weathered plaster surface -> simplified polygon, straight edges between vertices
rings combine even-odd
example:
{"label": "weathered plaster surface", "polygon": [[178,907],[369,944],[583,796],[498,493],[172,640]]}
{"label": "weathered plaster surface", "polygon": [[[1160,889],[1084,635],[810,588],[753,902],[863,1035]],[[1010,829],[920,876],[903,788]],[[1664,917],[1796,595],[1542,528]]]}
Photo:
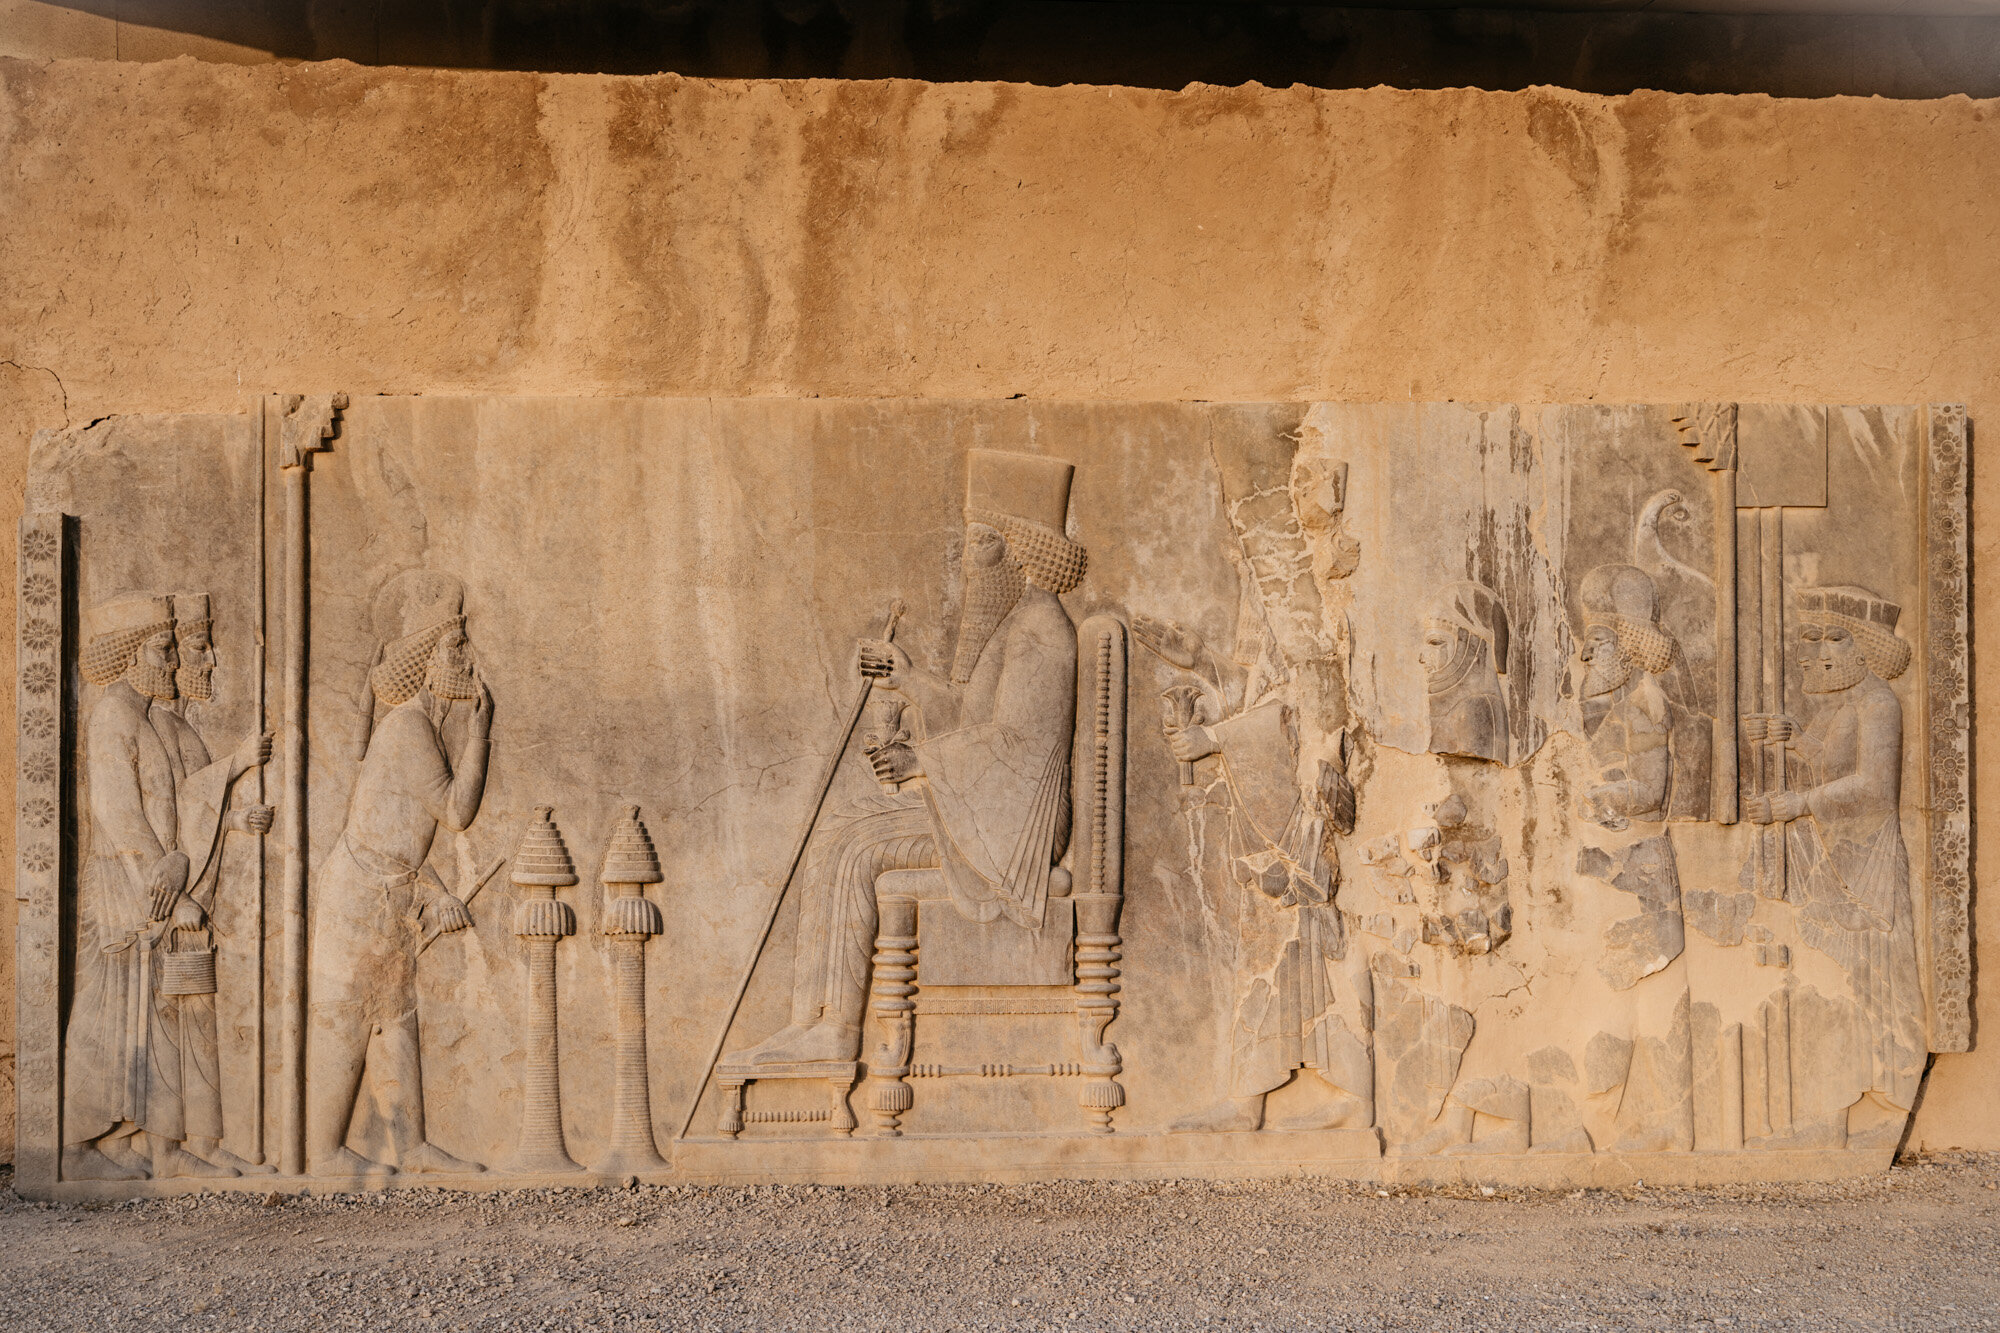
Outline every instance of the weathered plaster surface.
{"label": "weathered plaster surface", "polygon": [[[2000,420],[2000,259],[1990,182],[2000,178],[2000,106],[1958,98],[1922,103],[1520,93],[1190,89],[1180,92],[899,83],[749,83],[369,70],[344,64],[238,69],[181,60],[154,65],[0,62],[0,171],[8,224],[0,234],[0,472],[17,504],[31,430],[131,411],[243,411],[260,391],[1336,400],[1966,402],[1973,423]],[[1986,1041],[1972,1055],[1939,1057],[1913,1144],[1993,1146],[2000,1063]],[[1994,481],[1974,461],[1974,566],[1996,547]],[[2000,897],[1977,902],[1984,938],[2000,938]],[[2000,1022],[2000,990],[1979,994],[1984,1025]]]}

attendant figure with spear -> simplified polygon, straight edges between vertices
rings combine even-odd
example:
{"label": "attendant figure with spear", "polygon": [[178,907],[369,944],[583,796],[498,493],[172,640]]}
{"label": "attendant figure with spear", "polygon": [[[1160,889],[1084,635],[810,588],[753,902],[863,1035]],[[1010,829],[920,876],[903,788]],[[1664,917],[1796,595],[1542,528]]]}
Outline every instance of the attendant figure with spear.
{"label": "attendant figure with spear", "polygon": [[1814,1066],[1793,1075],[1807,1085],[1800,1130],[1826,1146],[1895,1141],[1915,1100],[1925,1061],[1924,999],[1918,962],[1910,863],[1902,831],[1903,707],[1891,685],[1911,664],[1912,645],[1896,632],[1902,608],[1865,587],[1829,586],[1801,589],[1797,595],[1798,661],[1802,691],[1815,706],[1808,723],[1779,712],[1747,716],[1746,737],[1786,754],[1798,780],[1749,797],[1744,810],[1751,823],[1776,829],[1785,841],[1780,866],[1802,940],[1842,966],[1856,1020],[1838,1029],[1850,1039],[1826,1041]]}

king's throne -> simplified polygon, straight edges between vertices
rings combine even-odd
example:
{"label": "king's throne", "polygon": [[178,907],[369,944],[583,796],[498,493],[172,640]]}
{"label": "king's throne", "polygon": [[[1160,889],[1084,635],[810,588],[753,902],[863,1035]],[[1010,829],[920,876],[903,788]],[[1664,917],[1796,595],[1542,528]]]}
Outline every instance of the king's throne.
{"label": "king's throne", "polygon": [[[954,907],[942,869],[890,870],[875,878],[878,923],[872,967],[865,1060],[784,1065],[723,1062],[716,1071],[723,1102],[720,1132],[734,1139],[749,1125],[823,1122],[834,1136],[851,1134],[857,1125],[848,1094],[865,1077],[863,1101],[877,1136],[896,1137],[923,1081],[953,1079],[1076,1078],[1087,1129],[1106,1134],[1123,1099],[1120,1052],[1104,1038],[1118,1011],[1127,673],[1126,626],[1112,615],[1089,617],[1078,630],[1077,704],[1071,771],[1071,832],[1066,852],[1052,874],[1040,930],[1032,930],[1003,916],[987,922],[970,921]],[[983,1025],[953,1020],[1073,1014],[1076,1019],[1077,1045],[1025,1063],[1013,1052],[981,1051],[967,1034]],[[828,1096],[824,1109],[757,1109],[748,1105],[750,1084],[775,1080],[824,1080]]]}

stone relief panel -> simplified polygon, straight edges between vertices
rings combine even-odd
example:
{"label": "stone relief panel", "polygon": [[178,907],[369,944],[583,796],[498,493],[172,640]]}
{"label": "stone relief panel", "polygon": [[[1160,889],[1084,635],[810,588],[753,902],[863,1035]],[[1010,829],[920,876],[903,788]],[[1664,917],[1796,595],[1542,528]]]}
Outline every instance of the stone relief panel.
{"label": "stone relief panel", "polygon": [[264,633],[257,424],[240,417],[108,420],[95,430],[46,439],[23,530],[22,719],[22,818],[36,835],[22,842],[21,886],[49,883],[57,892],[47,905],[24,903],[24,935],[46,928],[67,984],[54,1018],[49,1107],[56,1139],[41,1143],[63,1179],[119,1183],[228,1179],[274,1172],[263,1140],[264,838],[274,822],[261,779],[273,742],[260,717]]}
{"label": "stone relief panel", "polygon": [[77,1198],[298,1183],[320,1190],[632,1179],[869,1181],[1282,1173],[1566,1183],[1842,1176],[1887,1164],[1934,1051],[1966,1048],[1970,977],[1964,413],[1951,407],[995,403],[271,397],[241,417],[121,417],[38,438],[20,541],[17,801],[23,1189]]}

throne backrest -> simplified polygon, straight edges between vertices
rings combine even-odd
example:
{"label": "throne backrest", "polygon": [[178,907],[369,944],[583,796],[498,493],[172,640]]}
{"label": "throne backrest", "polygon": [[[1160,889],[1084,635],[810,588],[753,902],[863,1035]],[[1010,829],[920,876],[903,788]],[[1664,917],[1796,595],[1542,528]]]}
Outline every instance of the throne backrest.
{"label": "throne backrest", "polygon": [[1123,622],[1107,613],[1088,617],[1078,630],[1077,703],[1071,778],[1072,807],[1071,850],[1072,896],[1122,896],[1122,864],[1125,781],[1126,704],[1128,687],[1127,632]]}

